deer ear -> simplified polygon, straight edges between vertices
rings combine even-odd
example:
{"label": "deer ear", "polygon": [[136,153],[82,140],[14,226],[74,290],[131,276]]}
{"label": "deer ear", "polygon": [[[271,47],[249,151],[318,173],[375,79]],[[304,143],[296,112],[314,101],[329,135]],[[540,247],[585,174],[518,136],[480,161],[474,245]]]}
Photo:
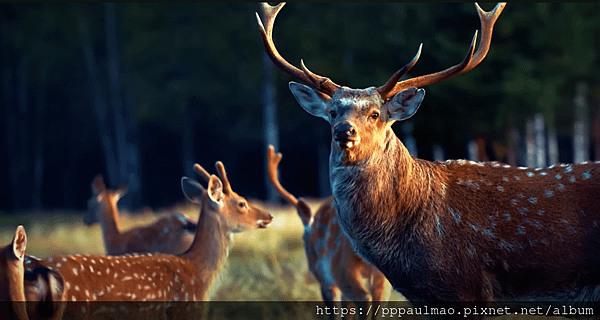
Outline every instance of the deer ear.
{"label": "deer ear", "polygon": [[425,91],[424,89],[419,89],[412,87],[413,88],[406,89],[396,94],[389,102],[387,107],[388,111],[388,121],[392,120],[396,120],[400,121],[405,120],[409,118],[415,114],[419,107],[424,97]]}
{"label": "deer ear", "polygon": [[304,200],[305,199],[299,199],[297,204],[296,207],[298,215],[299,215],[304,226],[308,226],[311,222],[313,216],[312,212],[310,208]]}
{"label": "deer ear", "polygon": [[102,175],[100,175],[98,174],[94,179],[91,186],[93,194],[96,195],[104,191],[105,187]]}
{"label": "deer ear", "polygon": [[126,184],[121,184],[117,190],[118,194],[119,194],[119,198],[120,198],[126,194],[128,190],[128,188]]}
{"label": "deer ear", "polygon": [[222,203],[223,193],[223,185],[220,179],[214,175],[211,175],[208,185],[208,190],[207,188],[209,198],[214,202],[219,205]]}
{"label": "deer ear", "polygon": [[19,260],[23,260],[27,243],[27,238],[24,227],[20,225],[19,225],[16,230],[12,245],[13,247],[13,252],[15,255]]}
{"label": "deer ear", "polygon": [[307,111],[309,114],[329,120],[328,115],[326,111],[328,103],[330,99],[328,99],[322,95],[319,95],[316,91],[309,87],[305,85],[291,81],[289,84],[289,88],[296,99],[303,109]]}
{"label": "deer ear", "polygon": [[200,205],[202,199],[202,195],[205,190],[198,182],[193,179],[187,177],[183,177],[181,181],[181,185],[183,192],[185,196],[190,202]]}

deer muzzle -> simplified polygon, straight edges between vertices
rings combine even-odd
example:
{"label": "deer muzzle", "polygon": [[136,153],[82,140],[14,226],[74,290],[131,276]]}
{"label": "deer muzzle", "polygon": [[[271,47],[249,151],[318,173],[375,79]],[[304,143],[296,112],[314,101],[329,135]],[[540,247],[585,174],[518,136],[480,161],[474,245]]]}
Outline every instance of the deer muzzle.
{"label": "deer muzzle", "polygon": [[333,138],[338,144],[342,149],[350,149],[360,141],[353,126],[347,123],[342,123],[335,126],[333,132]]}
{"label": "deer muzzle", "polygon": [[264,228],[268,227],[272,220],[273,216],[272,214],[268,214],[268,219],[259,220],[258,227],[260,228]]}

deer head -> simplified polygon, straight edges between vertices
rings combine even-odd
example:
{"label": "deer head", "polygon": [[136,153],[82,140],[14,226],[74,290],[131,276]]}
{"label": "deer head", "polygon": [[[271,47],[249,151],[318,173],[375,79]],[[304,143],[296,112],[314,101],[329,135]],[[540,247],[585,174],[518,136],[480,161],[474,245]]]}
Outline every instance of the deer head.
{"label": "deer head", "polygon": [[285,3],[273,7],[263,2],[262,9],[266,24],[257,13],[258,21],[266,51],[276,65],[290,75],[306,84],[290,82],[289,87],[299,104],[310,114],[324,119],[330,123],[332,138],[332,155],[338,155],[342,163],[353,163],[364,159],[376,148],[384,147],[387,135],[393,134],[390,128],[394,122],[408,119],[417,111],[425,93],[424,89],[416,88],[443,81],[472,69],[482,61],[488,52],[494,24],[506,4],[500,3],[490,12],[485,12],[476,4],[482,28],[482,40],[478,50],[474,53],[475,42],[477,37],[476,31],[466,56],[462,62],[443,71],[398,82],[416,63],[420,55],[422,44],[413,59],[400,69],[382,86],[363,89],[353,89],[335,84],[328,78],[320,76],[308,70],[301,60],[301,70],[287,62],[278,52],[273,42],[272,35],[274,20]]}
{"label": "deer head", "polygon": [[97,175],[91,183],[92,196],[88,201],[88,211],[84,218],[84,223],[87,225],[91,225],[102,220],[103,205],[114,203],[115,205],[120,198],[124,196],[127,192],[127,187],[125,184],[121,184],[118,189],[107,189],[104,182],[102,175]]}
{"label": "deer head", "polygon": [[[257,228],[266,228],[270,223],[273,218],[271,214],[251,204],[243,197],[233,191],[227,177],[224,166],[219,160],[216,166],[220,178],[214,175],[210,175],[207,171],[198,164],[194,164],[194,168],[208,183],[208,188],[206,189],[199,183],[193,179],[184,176],[181,181],[183,192],[187,199],[195,204],[208,206],[211,210],[205,210],[202,212],[209,214],[219,213],[226,223],[228,230],[235,233]],[[209,201],[203,201],[204,198]]]}

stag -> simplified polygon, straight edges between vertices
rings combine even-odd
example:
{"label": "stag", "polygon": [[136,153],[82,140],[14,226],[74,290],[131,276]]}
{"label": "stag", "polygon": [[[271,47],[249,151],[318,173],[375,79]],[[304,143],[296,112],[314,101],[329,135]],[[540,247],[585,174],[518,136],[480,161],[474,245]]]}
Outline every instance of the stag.
{"label": "stag", "polygon": [[421,48],[412,60],[398,71],[383,86],[357,89],[341,86],[308,70],[301,60],[301,70],[287,62],[277,51],[272,39],[273,23],[283,4],[273,7],[263,3],[264,20],[257,16],[266,51],[277,66],[305,84],[290,82],[289,86],[298,103],[310,114],[324,119],[331,124],[330,182],[340,225],[358,254],[381,270],[396,290],[412,301],[436,302],[449,301],[547,300],[597,301],[600,297],[600,216],[598,209],[600,189],[600,163],[561,164],[543,168],[514,167],[496,162],[479,162],[456,160],[431,162],[412,157],[390,127],[393,123],[407,119],[415,114],[425,94],[421,87],[443,81],[472,69],[483,60],[489,49],[494,24],[505,6],[501,2],[491,12],[485,12],[476,4],[482,31],[480,47],[474,52],[476,32],[466,57],[461,63],[439,72],[399,81],[417,62]]}

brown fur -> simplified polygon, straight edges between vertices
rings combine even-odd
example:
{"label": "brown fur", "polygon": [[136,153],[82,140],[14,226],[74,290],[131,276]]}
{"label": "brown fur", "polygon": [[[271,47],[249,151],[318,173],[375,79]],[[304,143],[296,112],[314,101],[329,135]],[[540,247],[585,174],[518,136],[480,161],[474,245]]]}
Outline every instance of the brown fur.
{"label": "brown fur", "polygon": [[126,231],[121,231],[117,202],[126,193],[126,188],[122,186],[116,190],[106,188],[101,177],[97,175],[92,184],[93,196],[90,202],[90,208],[96,215],[101,224],[106,254],[111,255],[120,255],[128,253],[137,253],[160,252],[170,254],[179,254],[188,249],[194,239],[196,224],[190,221],[187,217],[180,213],[176,213],[162,217],[149,225],[133,228]]}
{"label": "brown fur", "polygon": [[[517,168],[493,162],[470,162],[462,160],[431,162],[413,158],[391,129],[393,122],[407,119],[415,114],[426,92],[416,87],[437,83],[472,69],[483,60],[489,48],[493,26],[506,4],[498,4],[491,12],[484,12],[477,6],[482,28],[481,44],[475,53],[473,43],[464,62],[443,71],[397,82],[390,92],[387,84],[380,88],[353,89],[337,85],[333,90],[324,90],[320,80],[304,67],[301,72],[282,58],[274,48],[271,35],[274,20],[282,5],[272,8],[264,3],[263,10],[267,23],[266,30],[259,18],[263,40],[267,52],[280,68],[309,85],[290,82],[290,88],[296,99],[307,112],[328,121],[331,126],[330,182],[340,225],[359,255],[379,268],[397,290],[410,300],[436,304],[440,301],[492,301],[496,300],[587,301],[597,305],[600,300],[600,275],[597,271],[600,266],[600,162],[551,166],[547,168]],[[421,51],[390,79],[396,82],[413,66]]]}
{"label": "brown fur", "polygon": [[[26,233],[23,227],[19,226],[16,230],[11,244],[4,247],[0,248],[0,301],[11,301],[13,302],[3,315],[9,319],[27,320],[28,318],[25,306],[25,292],[23,286],[24,272],[24,258],[27,241]],[[9,304],[3,304],[3,306],[9,306]]]}

